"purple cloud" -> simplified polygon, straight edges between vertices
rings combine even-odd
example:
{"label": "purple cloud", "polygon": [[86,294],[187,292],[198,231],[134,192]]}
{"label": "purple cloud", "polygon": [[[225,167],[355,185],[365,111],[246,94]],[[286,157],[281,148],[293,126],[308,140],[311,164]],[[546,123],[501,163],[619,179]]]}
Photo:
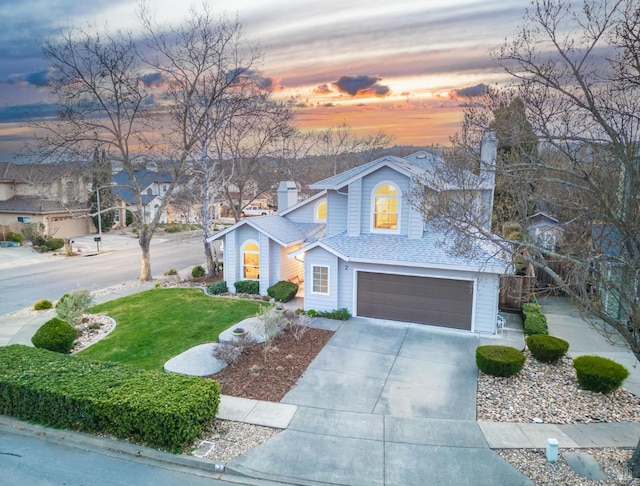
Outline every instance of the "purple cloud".
{"label": "purple cloud", "polygon": [[24,84],[31,85],[37,87],[43,87],[48,86],[49,82],[50,74],[49,70],[42,70],[29,73],[18,74],[9,76],[7,80],[8,84]]}
{"label": "purple cloud", "polygon": [[362,95],[385,96],[390,93],[390,88],[387,86],[379,84],[380,78],[375,76],[363,75],[343,75],[336,81],[332,83],[339,91],[354,96]]}
{"label": "purple cloud", "polygon": [[141,77],[141,81],[148,87],[161,85],[164,81],[164,77],[161,73],[155,72],[157,73],[152,73],[146,74]]}
{"label": "purple cloud", "polygon": [[450,92],[450,96],[454,98],[468,98],[477,96],[481,96],[487,93],[488,87],[486,84],[479,84],[477,85],[463,88],[459,89],[455,89]]}

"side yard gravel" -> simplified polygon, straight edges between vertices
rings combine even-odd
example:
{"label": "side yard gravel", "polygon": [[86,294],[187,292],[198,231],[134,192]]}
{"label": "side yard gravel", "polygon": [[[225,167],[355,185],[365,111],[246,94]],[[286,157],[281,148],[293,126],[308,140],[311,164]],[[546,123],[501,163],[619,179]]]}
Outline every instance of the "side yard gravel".
{"label": "side yard gravel", "polygon": [[[567,424],[602,422],[640,422],[640,399],[622,387],[608,395],[582,390],[578,386],[571,358],[565,356],[558,363],[552,364],[538,362],[527,349],[525,365],[519,374],[509,378],[495,377],[479,372],[477,398],[477,420],[502,422],[522,422],[531,423],[536,419],[541,419],[544,423]],[[640,479],[633,479],[626,464],[633,454],[633,450],[620,448],[604,448],[600,449],[578,449],[583,453],[591,455],[598,463],[603,473],[607,476],[606,480],[591,480],[576,474],[562,457],[562,453],[571,449],[561,449],[558,462],[553,463],[546,460],[546,451],[542,449],[519,449],[495,450],[497,454],[534,481],[537,486],[558,485],[569,486],[640,485]]]}

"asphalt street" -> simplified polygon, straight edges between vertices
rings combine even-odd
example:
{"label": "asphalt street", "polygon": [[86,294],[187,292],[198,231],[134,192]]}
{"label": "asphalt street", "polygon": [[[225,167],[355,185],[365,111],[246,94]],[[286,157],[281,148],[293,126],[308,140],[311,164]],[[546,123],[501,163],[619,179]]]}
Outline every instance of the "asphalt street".
{"label": "asphalt street", "polygon": [[[98,290],[136,279],[139,273],[141,251],[135,238],[130,238],[111,247],[105,243],[104,251],[97,255],[90,256],[89,250],[93,250],[93,244],[86,243],[84,256],[66,257],[49,253],[40,254],[27,247],[15,248],[0,248],[0,316],[32,305],[39,299],[58,300],[64,293],[82,288],[92,291]],[[151,245],[151,267],[154,276],[159,276],[172,267],[178,270],[195,265],[205,263],[201,237],[192,235],[191,237],[153,238]]]}

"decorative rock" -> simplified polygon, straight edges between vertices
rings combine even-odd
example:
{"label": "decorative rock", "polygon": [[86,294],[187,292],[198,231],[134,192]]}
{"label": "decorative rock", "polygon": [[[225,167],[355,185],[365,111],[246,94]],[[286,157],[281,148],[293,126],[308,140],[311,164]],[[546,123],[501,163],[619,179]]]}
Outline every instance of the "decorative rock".
{"label": "decorative rock", "polygon": [[197,376],[208,376],[217,373],[228,365],[225,362],[217,359],[213,355],[213,348],[220,345],[217,343],[206,343],[191,348],[166,362],[163,369],[168,372]]}
{"label": "decorative rock", "polygon": [[573,471],[580,476],[593,480],[604,480],[608,478],[602,471],[598,463],[591,455],[581,452],[564,452],[562,455]]}
{"label": "decorative rock", "polygon": [[540,418],[538,417],[534,417],[533,420],[534,423],[541,424],[545,422]]}

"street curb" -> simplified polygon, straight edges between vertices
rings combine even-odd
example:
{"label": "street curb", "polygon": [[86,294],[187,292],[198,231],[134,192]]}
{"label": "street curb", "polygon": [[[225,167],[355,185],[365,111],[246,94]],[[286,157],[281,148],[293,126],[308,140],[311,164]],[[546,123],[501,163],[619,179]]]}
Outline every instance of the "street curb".
{"label": "street curb", "polygon": [[41,425],[24,422],[6,415],[0,415],[0,432],[11,433],[26,436],[36,436],[41,439],[56,443],[62,443],[78,449],[108,455],[124,454],[139,460],[160,463],[168,467],[196,469],[213,476],[218,477],[225,472],[225,465],[213,462],[208,460],[190,456],[173,454],[151,448],[107,438],[100,437],[85,433],[45,427]]}

